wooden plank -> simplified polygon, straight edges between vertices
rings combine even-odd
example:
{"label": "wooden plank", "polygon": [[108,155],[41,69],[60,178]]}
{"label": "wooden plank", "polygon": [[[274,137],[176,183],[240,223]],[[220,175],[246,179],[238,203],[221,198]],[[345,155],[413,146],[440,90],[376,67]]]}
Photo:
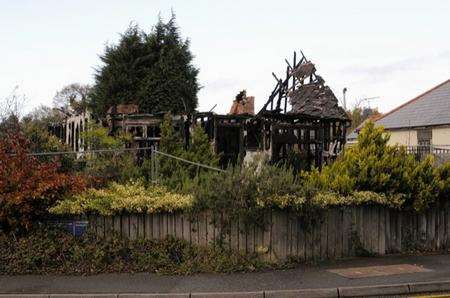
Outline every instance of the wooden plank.
{"label": "wooden plank", "polygon": [[281,221],[280,215],[278,211],[273,210],[272,213],[272,237],[271,241],[272,251],[272,260],[280,260],[282,254],[281,250],[283,249],[282,246],[282,238],[280,229]]}
{"label": "wooden plank", "polygon": [[191,223],[189,219],[189,215],[185,214],[181,214],[182,226],[183,224],[182,229],[183,239],[190,243],[191,243]]}
{"label": "wooden plank", "polygon": [[279,243],[280,245],[280,259],[282,260],[286,259],[286,258],[288,254],[288,217],[286,213],[280,212],[277,214],[279,215],[280,225],[279,231],[280,239]]}
{"label": "wooden plank", "polygon": [[286,258],[287,252],[287,217],[285,213],[275,210],[272,214],[272,220],[273,224],[272,229],[272,241],[273,255],[275,260],[282,260]]}
{"label": "wooden plank", "polygon": [[350,257],[351,255],[350,251],[351,243],[350,234],[351,236],[351,211],[348,206],[343,209],[342,228],[342,251],[343,257]]}
{"label": "wooden plank", "polygon": [[327,255],[328,259],[334,259],[335,257],[336,237],[335,239],[336,228],[335,223],[336,219],[335,218],[335,214],[333,210],[329,210],[326,225],[327,223]]}
{"label": "wooden plank", "polygon": [[152,216],[152,231],[153,239],[160,240],[162,236],[160,232],[160,214],[158,213],[154,213]]}
{"label": "wooden plank", "polygon": [[323,260],[328,259],[328,252],[327,248],[328,236],[328,222],[330,210],[326,210],[328,211],[324,212],[323,218],[320,224],[320,245],[319,243],[320,249],[320,258]]}
{"label": "wooden plank", "polygon": [[378,231],[378,254],[381,255],[385,255],[386,253],[386,241],[385,243],[386,237],[386,232],[385,228],[386,218],[386,208],[382,207],[376,209],[378,209],[379,218]]}
{"label": "wooden plank", "polygon": [[378,254],[379,250],[379,241],[378,243],[379,235],[379,220],[380,222],[378,207],[376,206],[372,206],[371,209],[372,217],[371,226],[372,230],[371,237],[371,247],[372,251],[376,254]]}
{"label": "wooden plank", "polygon": [[102,216],[96,216],[96,231],[97,237],[102,238],[106,237],[105,236],[105,218]]}
{"label": "wooden plank", "polygon": [[305,249],[306,243],[306,230],[301,218],[297,217],[297,229],[298,233],[297,242],[297,256],[298,256],[300,260],[305,261],[306,259],[306,247]]}
{"label": "wooden plank", "polygon": [[105,238],[107,239],[111,239],[114,231],[113,218],[113,216],[105,216]]}
{"label": "wooden plank", "polygon": [[175,237],[175,218],[173,213],[168,213],[167,216],[167,236]]}
{"label": "wooden plank", "polygon": [[129,238],[130,236],[130,218],[128,214],[123,214],[121,218],[121,228],[122,236],[126,238]]}
{"label": "wooden plank", "polygon": [[153,231],[153,227],[152,226],[153,222],[152,215],[150,214],[144,214],[145,220],[144,219],[145,225],[145,238],[151,240],[149,239],[153,239],[153,234],[152,236]]}
{"label": "wooden plank", "polygon": [[402,224],[403,220],[402,217],[402,213],[398,212],[396,212],[396,248],[397,252],[401,252],[402,250]]}
{"label": "wooden plank", "polygon": [[428,210],[426,213],[427,217],[427,248],[431,248],[433,245],[434,240],[435,224],[435,219],[434,214],[432,211]]}
{"label": "wooden plank", "polygon": [[261,224],[258,224],[254,226],[254,233],[255,237],[254,248],[254,252],[257,254],[264,254],[265,249],[264,248],[263,243],[264,231],[261,226]]}
{"label": "wooden plank", "polygon": [[449,207],[450,205],[447,201],[445,204],[445,234],[446,238],[445,242],[446,242],[445,248],[448,250],[450,247],[450,220]]}
{"label": "wooden plank", "polygon": [[114,232],[116,236],[120,235],[122,234],[121,229],[121,215],[115,215],[113,219]]}
{"label": "wooden plank", "polygon": [[298,246],[297,248],[298,240],[298,230],[297,215],[295,214],[291,214],[289,218],[290,230],[291,235],[290,237],[290,241],[289,245],[290,245],[289,255],[293,257],[297,257],[298,255]]}
{"label": "wooden plank", "polygon": [[390,210],[386,208],[385,211],[385,243],[386,253],[392,253],[391,236],[391,227]]}
{"label": "wooden plank", "polygon": [[291,212],[288,210],[284,212],[286,216],[286,256],[292,255],[291,254],[291,250],[292,232],[291,221],[290,216],[291,218]]}
{"label": "wooden plank", "polygon": [[418,218],[417,214],[413,213],[415,214],[411,214],[411,229],[412,235],[411,233],[411,238],[414,243],[417,243],[418,237],[418,232],[417,228]]}
{"label": "wooden plank", "polygon": [[390,233],[389,240],[391,249],[390,253],[394,253],[398,252],[397,249],[396,233],[397,227],[397,212],[396,212],[392,210],[390,212]]}
{"label": "wooden plank", "polygon": [[239,218],[238,223],[238,240],[237,238],[238,244],[238,250],[242,251],[243,252],[247,252],[247,233],[245,224],[242,218]]}
{"label": "wooden plank", "polygon": [[138,236],[138,221],[137,216],[136,214],[132,214],[130,215],[129,216],[129,223],[130,237],[129,235],[130,240],[136,240]]}
{"label": "wooden plank", "polygon": [[238,251],[239,251],[240,247],[240,240],[239,238],[240,234],[239,230],[240,224],[240,218],[236,219],[238,220],[234,220],[230,222],[230,246],[231,250]]}
{"label": "wooden plank", "polygon": [[168,236],[169,235],[168,230],[168,214],[166,213],[161,213],[160,216],[160,227],[162,238],[160,239],[166,239]]}
{"label": "wooden plank", "polygon": [[371,252],[371,244],[370,240],[371,236],[371,212],[370,207],[364,207],[362,208],[361,209],[362,213],[361,217],[362,227],[362,232],[361,236],[362,240],[362,245],[364,249],[370,252]]}
{"label": "wooden plank", "polygon": [[224,245],[224,231],[222,231],[222,223],[223,217],[222,213],[215,213],[215,216],[214,231],[216,241],[222,245]]}
{"label": "wooden plank", "polygon": [[336,214],[334,215],[335,223],[335,244],[336,242],[335,249],[335,258],[342,258],[342,245],[343,247],[342,240],[342,211],[340,208],[336,208],[332,211]]}
{"label": "wooden plank", "polygon": [[199,220],[198,216],[192,216],[194,217],[190,218],[191,223],[190,226],[190,238],[191,244],[195,245],[199,245]]}
{"label": "wooden plank", "polygon": [[255,236],[256,238],[255,231],[255,224],[251,224],[246,230],[246,252],[247,254],[251,254],[255,253]]}
{"label": "wooden plank", "polygon": [[443,208],[438,208],[439,220],[438,231],[437,236],[438,234],[438,243],[437,248],[438,250],[442,250],[445,246],[445,209]]}
{"label": "wooden plank", "polygon": [[357,218],[358,208],[354,206],[352,206],[350,210],[351,218],[350,228],[349,243],[349,256],[354,256],[356,255],[355,248],[354,238],[358,236],[358,233],[357,228],[358,230]]}
{"label": "wooden plank", "polygon": [[425,213],[423,213],[419,215],[418,229],[419,237],[419,242],[421,246],[422,246],[426,245],[427,241],[427,217]]}
{"label": "wooden plank", "polygon": [[362,207],[355,207],[357,208],[356,217],[356,229],[355,240],[358,241],[361,246],[364,247],[364,236],[365,238],[364,229],[364,208]]}
{"label": "wooden plank", "polygon": [[271,260],[272,249],[271,244],[271,240],[272,220],[271,211],[267,211],[265,215],[265,220],[266,224],[264,225],[263,232],[263,249],[268,251],[264,254],[263,259],[263,260],[267,261]]}
{"label": "wooden plank", "polygon": [[198,225],[199,229],[199,245],[203,246],[207,246],[208,242],[207,229],[208,224],[207,223],[207,216],[205,212],[201,212],[199,215],[198,219],[199,223]]}
{"label": "wooden plank", "polygon": [[145,239],[146,226],[145,225],[145,218],[146,220],[145,214],[139,214],[138,217],[138,238],[143,239]]}
{"label": "wooden plank", "polygon": [[207,240],[206,238],[207,243],[212,245],[216,243],[215,230],[215,225],[214,227],[215,221],[215,217],[213,212],[209,211],[206,214],[207,233]]}
{"label": "wooden plank", "polygon": [[231,225],[230,223],[226,224],[225,223],[229,222],[229,216],[226,214],[222,214],[224,224],[223,225],[221,228],[222,230],[222,234],[224,245],[226,248],[227,246],[230,251],[232,249],[231,240]]}
{"label": "wooden plank", "polygon": [[305,239],[305,260],[308,261],[312,261],[314,256],[313,251],[313,240],[314,230],[311,224],[306,225],[305,223],[304,227],[305,227],[304,233]]}

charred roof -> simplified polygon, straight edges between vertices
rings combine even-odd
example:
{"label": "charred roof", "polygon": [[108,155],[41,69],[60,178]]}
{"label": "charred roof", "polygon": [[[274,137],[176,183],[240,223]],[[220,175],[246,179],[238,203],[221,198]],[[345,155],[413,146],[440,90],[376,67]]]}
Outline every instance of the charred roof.
{"label": "charred roof", "polygon": [[[319,119],[330,119],[344,121],[349,121],[348,115],[343,108],[339,106],[338,100],[329,86],[325,85],[324,79],[320,76],[316,74],[316,66],[302,54],[302,58],[297,63],[296,53],[294,53],[293,65],[286,60],[287,66],[285,80],[279,79],[274,73],[273,75],[277,82],[275,88],[263,108],[259,113],[260,115],[265,114],[269,111],[272,113],[279,113],[303,115]],[[291,108],[288,111],[288,102]]]}

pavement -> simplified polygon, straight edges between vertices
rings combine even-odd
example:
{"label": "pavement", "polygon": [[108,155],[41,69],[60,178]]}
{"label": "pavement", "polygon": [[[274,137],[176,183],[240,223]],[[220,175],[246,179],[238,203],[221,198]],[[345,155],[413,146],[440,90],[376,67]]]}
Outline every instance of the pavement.
{"label": "pavement", "polygon": [[423,256],[393,256],[369,258],[360,258],[331,262],[315,265],[302,265],[294,269],[249,273],[219,274],[199,274],[184,276],[166,276],[148,273],[128,274],[104,274],[89,276],[38,275],[8,276],[0,276],[0,294],[24,293],[28,294],[71,293],[81,294],[96,293],[196,293],[229,292],[246,292],[300,290],[329,289],[373,286],[406,285],[417,283],[446,281],[450,281],[450,255],[425,255]]}

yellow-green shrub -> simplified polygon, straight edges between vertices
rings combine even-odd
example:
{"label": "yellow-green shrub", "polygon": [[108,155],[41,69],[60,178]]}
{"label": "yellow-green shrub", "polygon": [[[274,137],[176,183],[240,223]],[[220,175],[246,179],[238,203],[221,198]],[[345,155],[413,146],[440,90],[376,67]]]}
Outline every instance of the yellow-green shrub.
{"label": "yellow-green shrub", "polygon": [[178,210],[189,208],[192,204],[192,196],[179,194],[170,192],[164,186],[156,185],[151,185],[147,186],[141,181],[133,181],[125,184],[121,184],[114,182],[110,183],[107,188],[101,189],[89,189],[81,194],[66,198],[50,209],[50,212],[56,214],[73,214],[96,213],[103,215],[110,215],[123,212],[138,213],[172,212]]}
{"label": "yellow-green shrub", "polygon": [[[354,197],[354,193],[367,191],[384,195],[386,199],[386,203],[396,205],[401,202],[407,207],[411,207],[418,211],[424,210],[438,199],[442,184],[432,156],[428,157],[421,161],[416,161],[412,155],[407,154],[406,149],[402,147],[388,145],[389,135],[382,127],[376,127],[373,122],[368,122],[358,135],[358,143],[344,152],[333,164],[323,167],[320,172],[318,169],[302,173],[303,185],[321,192],[331,192],[343,195],[350,203],[359,201]],[[396,200],[401,197],[400,201]]]}

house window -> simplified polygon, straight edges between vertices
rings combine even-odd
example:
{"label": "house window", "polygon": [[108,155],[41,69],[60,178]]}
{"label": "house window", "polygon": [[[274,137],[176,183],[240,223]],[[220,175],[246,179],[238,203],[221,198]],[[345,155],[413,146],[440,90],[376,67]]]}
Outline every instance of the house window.
{"label": "house window", "polygon": [[421,130],[417,130],[417,135],[418,145],[421,146],[429,146],[431,145],[432,135],[432,130],[430,129],[419,129]]}

